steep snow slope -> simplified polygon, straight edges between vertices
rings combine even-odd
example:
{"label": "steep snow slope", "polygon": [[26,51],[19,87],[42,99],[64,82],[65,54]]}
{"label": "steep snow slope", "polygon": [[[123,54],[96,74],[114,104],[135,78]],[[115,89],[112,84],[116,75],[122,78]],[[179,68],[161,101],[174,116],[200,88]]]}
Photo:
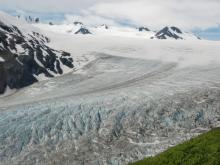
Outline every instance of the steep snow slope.
{"label": "steep snow slope", "polygon": [[0,84],[0,94],[4,93],[6,88],[8,87],[11,89],[18,89],[34,83],[43,78],[48,77],[52,77],[66,73],[73,70],[73,60],[70,54],[66,52],[62,51],[58,51],[48,46],[50,39],[44,35],[42,35],[39,29],[35,28],[30,25],[16,19],[3,13],[0,13],[0,59],[1,57],[0,66],[0,71],[1,75]]}
{"label": "steep snow slope", "polygon": [[[198,41],[172,41],[150,40],[139,37],[135,37],[88,35],[90,36],[64,34],[51,32],[45,32],[51,40],[49,46],[64,50],[83,58],[87,59],[88,64],[71,73],[45,81],[40,82],[19,91],[12,95],[0,98],[0,160],[1,164],[61,164],[122,165],[150,155],[154,155],[170,147],[209,129],[220,125],[220,60],[219,56],[220,48],[220,42]],[[81,64],[80,60],[75,62]]]}

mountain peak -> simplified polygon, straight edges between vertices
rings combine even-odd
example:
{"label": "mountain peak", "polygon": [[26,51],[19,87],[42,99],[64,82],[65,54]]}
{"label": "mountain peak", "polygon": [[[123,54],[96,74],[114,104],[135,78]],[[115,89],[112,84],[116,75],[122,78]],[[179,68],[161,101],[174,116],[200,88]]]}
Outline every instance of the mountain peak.
{"label": "mountain peak", "polygon": [[79,21],[74,21],[73,24],[77,26],[80,25],[80,26],[84,24],[83,23]]}
{"label": "mountain peak", "polygon": [[150,38],[153,39],[171,39],[180,40],[191,39],[196,40],[194,39],[199,39],[198,37],[193,34],[188,32],[184,32],[179,28],[175,26],[167,26],[165,27],[159,31],[152,37]]}
{"label": "mountain peak", "polygon": [[182,31],[178,28],[174,26],[170,27],[167,26],[165,27],[161,30],[155,34],[155,38],[162,39],[172,38],[177,40],[178,39],[184,39],[180,36],[178,35],[183,33],[181,32]]}
{"label": "mountain peak", "polygon": [[75,34],[81,34],[85,35],[88,34],[92,34],[86,27],[81,27],[77,32],[76,30]]}
{"label": "mountain peak", "polygon": [[142,32],[145,31],[151,31],[146,27],[140,27],[139,26],[138,31]]}

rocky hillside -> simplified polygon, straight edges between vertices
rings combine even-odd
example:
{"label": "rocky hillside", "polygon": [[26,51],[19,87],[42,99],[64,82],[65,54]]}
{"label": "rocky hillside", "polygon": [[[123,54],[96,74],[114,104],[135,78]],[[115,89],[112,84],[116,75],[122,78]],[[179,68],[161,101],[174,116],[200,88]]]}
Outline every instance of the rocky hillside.
{"label": "rocky hillside", "polygon": [[36,82],[42,78],[49,77],[53,77],[59,75],[61,75],[65,72],[70,71],[73,67],[73,60],[68,52],[60,51],[55,50],[47,45],[51,40],[38,32],[38,29],[32,28],[31,25],[26,25],[23,21],[20,22],[15,18],[8,16],[3,13],[0,13],[0,73],[1,77],[0,82],[0,94],[4,93],[7,87],[11,89],[18,89],[32,84]]}

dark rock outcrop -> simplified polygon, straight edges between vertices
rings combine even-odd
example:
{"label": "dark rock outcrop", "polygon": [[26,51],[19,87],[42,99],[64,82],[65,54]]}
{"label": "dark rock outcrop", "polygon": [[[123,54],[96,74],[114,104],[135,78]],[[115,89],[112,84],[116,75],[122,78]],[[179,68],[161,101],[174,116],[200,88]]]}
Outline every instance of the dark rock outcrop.
{"label": "dark rock outcrop", "polygon": [[105,24],[101,25],[101,27],[103,27],[105,29],[109,29],[109,27]]}
{"label": "dark rock outcrop", "polygon": [[139,27],[138,30],[139,31],[141,32],[146,31],[150,31],[148,28],[144,27]]}
{"label": "dark rock outcrop", "polygon": [[83,23],[78,21],[73,22],[74,25],[83,25]]}
{"label": "dark rock outcrop", "polygon": [[75,34],[81,34],[85,35],[88,34],[92,34],[87,28],[83,27],[82,27],[77,31],[76,30]]}
{"label": "dark rock outcrop", "polygon": [[182,34],[182,31],[178,28],[173,26],[171,27],[170,27],[173,31],[178,33],[181,34]]}

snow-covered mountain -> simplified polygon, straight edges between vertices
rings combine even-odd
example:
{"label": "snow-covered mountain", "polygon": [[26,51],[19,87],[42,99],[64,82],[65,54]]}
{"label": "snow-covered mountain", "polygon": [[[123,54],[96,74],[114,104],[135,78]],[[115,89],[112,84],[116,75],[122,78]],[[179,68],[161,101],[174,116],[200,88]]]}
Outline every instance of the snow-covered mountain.
{"label": "snow-covered mountain", "polygon": [[50,26],[46,24],[36,24],[35,26],[40,28],[43,29],[51,31],[66,34],[64,33],[77,34],[82,34],[87,35],[85,34],[90,34],[102,36],[112,36],[131,37],[140,38],[153,39],[174,40],[172,39],[179,40],[196,40],[200,39],[200,38],[189,32],[185,32],[176,27],[172,26],[170,27],[166,27],[161,30],[157,31],[152,31],[145,27],[134,28],[130,27],[125,27],[109,26],[104,24],[100,26],[87,26],[80,22],[75,22],[72,24],[63,24]]}
{"label": "snow-covered mountain", "polygon": [[27,16],[21,15],[19,15],[15,16],[19,19],[20,19],[27,22],[27,23],[31,23],[31,24],[35,23],[39,23],[40,22],[40,18],[38,17]]}
{"label": "snow-covered mountain", "polygon": [[76,30],[75,34],[81,34],[85,35],[88,34],[92,34],[86,27],[81,27],[77,32]]}
{"label": "snow-covered mountain", "polygon": [[158,31],[155,35],[150,38],[153,39],[164,39],[162,40],[169,39],[174,39],[179,40],[177,39],[183,40],[183,39],[187,40],[194,39],[200,39],[193,34],[188,32],[184,32],[177,27],[173,26],[169,27],[167,26],[162,29],[163,30]]}
{"label": "snow-covered mountain", "polygon": [[[78,20],[68,24],[64,23],[55,25],[52,22],[47,23],[49,24],[40,23],[40,19],[37,17],[35,17],[21,15],[16,16],[20,19],[24,20],[29,23],[34,24],[38,24],[37,27],[47,30],[62,33],[80,34],[85,35],[89,34],[100,35],[105,35],[120,36],[120,35],[124,37],[126,36],[131,37],[144,37],[148,39],[154,39],[171,40],[175,39],[176,40],[201,40],[201,38],[197,36],[190,32],[186,32],[175,26],[167,26],[158,31],[159,30],[153,30],[151,31],[148,27],[142,26],[141,26],[137,28],[128,27],[120,26],[122,27],[109,26],[105,24],[94,26],[89,26]],[[49,25],[53,25],[55,26],[51,27]]]}
{"label": "snow-covered mountain", "polygon": [[82,34],[86,35],[87,34],[91,34],[94,36],[112,36],[130,37],[141,38],[150,39],[150,37],[154,36],[155,32],[145,29],[139,29],[128,27],[114,26],[110,26],[105,24],[97,26],[91,26],[78,24],[72,23],[74,24],[65,24],[55,25],[51,26],[47,24],[43,24],[42,23],[38,24],[33,25],[35,26],[46,31],[50,31],[58,33],[67,34],[67,33],[73,35],[78,34]]}
{"label": "snow-covered mountain", "polygon": [[62,51],[55,50],[47,45],[50,41],[50,39],[44,35],[41,34],[39,29],[33,27],[13,17],[7,15],[3,13],[0,13],[0,57],[1,61],[0,70],[1,75],[0,84],[0,93],[3,93],[7,87],[11,89],[18,89],[34,83],[43,78],[44,77],[54,77],[68,72],[72,70],[73,66],[73,60],[69,53]]}

